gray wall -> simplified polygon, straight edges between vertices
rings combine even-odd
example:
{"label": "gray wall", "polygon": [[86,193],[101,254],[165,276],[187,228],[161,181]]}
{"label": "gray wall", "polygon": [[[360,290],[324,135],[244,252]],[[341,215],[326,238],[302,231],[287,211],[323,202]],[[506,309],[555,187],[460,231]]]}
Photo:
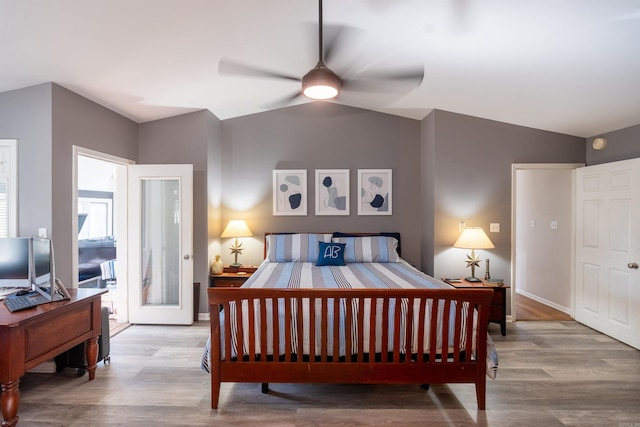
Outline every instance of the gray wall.
{"label": "gray wall", "polygon": [[435,121],[436,115],[433,111],[422,121],[420,141],[421,148],[420,157],[421,189],[420,187],[421,218],[420,226],[422,231],[421,236],[421,260],[422,270],[431,275],[434,273],[434,223],[435,219],[434,215],[435,179],[436,164],[435,149],[436,144],[435,133],[436,128]]}
{"label": "gray wall", "polygon": [[[587,165],[592,165],[640,157],[640,124],[634,126],[598,135],[587,139],[586,146],[586,161]],[[597,137],[605,137],[607,140],[607,145],[605,149],[600,151],[594,150],[592,146],[592,141]]]}
{"label": "gray wall", "polygon": [[[433,224],[434,270],[432,274],[438,277],[457,277],[469,274],[465,261],[466,251],[451,248],[459,234],[459,222],[464,221],[466,226],[483,226],[496,248],[479,253],[481,259],[488,257],[491,261],[491,272],[493,277],[506,279],[510,277],[511,253],[511,168],[512,163],[580,163],[585,161],[584,139],[520,126],[442,111],[435,109],[433,119],[423,119],[423,126],[434,127],[433,165],[427,166],[433,168],[434,196],[433,200],[434,218]],[[500,233],[489,233],[489,226],[493,222],[500,223]],[[427,147],[431,144],[429,132],[425,131],[422,145]],[[484,264],[480,270],[484,275]]]}
{"label": "gray wall", "polygon": [[[207,312],[206,295],[206,287],[208,283],[208,252],[209,237],[207,232],[208,228],[209,209],[208,202],[209,198],[208,155],[209,146],[215,147],[216,136],[219,132],[219,120],[209,111],[204,110],[161,120],[139,124],[138,159],[140,164],[193,164],[193,281],[201,284],[199,303],[199,312]],[[210,185],[216,185],[214,178]]]}
{"label": "gray wall", "polygon": [[52,137],[51,84],[44,84],[36,86],[7,92],[0,93],[0,138],[18,139],[18,227],[17,231],[19,236],[30,236],[38,234],[38,228],[45,227],[51,232],[53,224],[52,215],[52,164],[51,160],[52,144]]}
{"label": "gray wall", "polygon": [[[254,232],[240,261],[246,264],[258,264],[262,258],[262,237],[265,231],[305,230],[400,231],[403,236],[404,257],[433,275],[465,275],[464,252],[450,247],[458,234],[458,221],[487,228],[490,222],[500,222],[502,232],[490,235],[497,248],[491,251],[493,277],[509,277],[510,259],[511,163],[584,162],[591,164],[636,157],[640,154],[640,125],[605,134],[609,142],[607,149],[596,153],[585,139],[435,110],[423,122],[330,103],[317,102],[223,121],[204,111],[139,125],[60,86],[50,83],[0,94],[0,136],[19,140],[19,234],[34,235],[40,226],[50,229],[59,254],[71,249],[71,146],[76,145],[143,163],[194,163],[194,279],[206,284],[207,266],[214,253],[221,253],[226,263],[232,259],[225,241],[220,243],[219,236],[228,219],[245,218]],[[359,168],[393,168],[393,216],[358,216],[355,203],[357,174]],[[320,168],[348,168],[351,172],[351,214],[347,217],[315,216],[314,171]],[[271,201],[273,169],[308,169],[308,215],[304,217],[273,217]],[[70,282],[71,264],[58,256],[59,277]],[[200,312],[207,309],[201,297]]]}
{"label": "gray wall", "polygon": [[62,254],[71,253],[72,231],[72,146],[77,145],[114,155],[135,160],[137,156],[137,124],[56,84],[44,84],[8,92],[0,93],[0,134],[4,138],[14,138],[18,140],[19,195],[18,206],[18,234],[24,236],[37,235],[39,227],[46,227],[56,246],[56,274],[65,283],[72,283],[71,258]]}
{"label": "gray wall", "polygon": [[65,283],[72,283],[71,259],[60,255],[71,253],[73,234],[78,231],[72,229],[72,209],[73,197],[72,168],[73,160],[72,147],[76,145],[131,160],[137,160],[137,141],[138,127],[136,123],[71,91],[56,84],[52,84],[52,154],[51,158],[52,168],[52,202],[52,214],[53,222],[51,234],[56,250],[56,275]]}
{"label": "gray wall", "polygon": [[[522,169],[517,171],[517,185],[516,234],[516,275],[514,279],[517,287],[517,292],[543,302],[570,314],[573,307],[571,288],[571,273],[574,266],[568,261],[573,247],[572,230],[570,226],[572,219],[573,204],[572,195],[573,191],[572,168],[564,169]],[[556,221],[558,225],[556,229],[551,229],[551,221]]]}
{"label": "gray wall", "polygon": [[[402,233],[403,256],[411,263],[420,265],[420,121],[324,102],[316,102],[228,120],[222,121],[223,225],[230,219],[244,218],[254,234],[254,239],[245,239],[247,250],[238,260],[245,264],[257,264],[263,259],[262,240],[265,232],[291,231],[398,231]],[[357,169],[393,169],[393,216],[358,216],[356,203]],[[272,173],[274,169],[307,169],[308,216],[272,216]],[[315,216],[315,169],[350,169],[350,216]],[[222,255],[225,263],[232,259],[225,240]]]}

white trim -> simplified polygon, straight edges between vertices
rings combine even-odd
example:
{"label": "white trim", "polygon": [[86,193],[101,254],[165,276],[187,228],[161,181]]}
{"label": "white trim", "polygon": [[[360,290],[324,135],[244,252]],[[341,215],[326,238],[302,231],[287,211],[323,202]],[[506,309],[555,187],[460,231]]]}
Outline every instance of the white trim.
{"label": "white trim", "polygon": [[[117,224],[115,237],[118,247],[118,261],[116,265],[116,277],[120,278],[118,282],[118,295],[126,296],[128,293],[126,277],[128,253],[127,234],[127,166],[135,163],[134,161],[83,147],[72,145],[72,245],[71,251],[72,275],[72,288],[78,288],[78,239],[77,232],[78,208],[77,204],[78,198],[78,156],[90,157],[119,165],[118,169],[114,203],[116,207],[114,220]],[[128,322],[128,314],[127,299],[120,296],[117,300],[117,321],[122,322]]]}
{"label": "white trim", "polygon": [[565,307],[553,302],[548,300],[532,294],[523,290],[519,290],[517,293],[530,299],[553,308],[566,314],[573,316],[572,312],[572,308]]}
{"label": "white trim", "polygon": [[[513,163],[512,168],[511,215],[511,272],[510,276],[511,316],[511,321],[516,321],[516,296],[519,291],[517,291],[517,283],[515,282],[517,261],[516,258],[516,233],[517,179],[517,170],[524,170],[574,169],[586,166],[582,163]],[[571,246],[571,272],[570,287],[571,299],[573,299],[575,294],[575,184],[575,171],[572,175],[572,191],[571,232],[572,245]],[[574,318],[573,306],[569,314]]]}
{"label": "white trim", "polygon": [[9,172],[6,176],[8,180],[8,217],[8,237],[16,237],[18,232],[18,223],[17,219],[18,215],[18,201],[17,197],[18,191],[18,172],[17,139],[0,139],[0,147],[5,147],[9,148]]}

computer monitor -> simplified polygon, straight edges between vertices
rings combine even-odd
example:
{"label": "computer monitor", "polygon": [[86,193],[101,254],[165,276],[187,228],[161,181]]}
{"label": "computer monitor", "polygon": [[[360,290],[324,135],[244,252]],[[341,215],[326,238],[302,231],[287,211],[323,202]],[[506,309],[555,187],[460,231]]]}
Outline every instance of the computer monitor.
{"label": "computer monitor", "polygon": [[65,287],[60,280],[56,278],[55,271],[55,265],[54,246],[51,239],[39,237],[33,237],[31,240],[32,281],[34,290],[46,297],[51,301],[56,301],[70,299],[70,296]]}
{"label": "computer monitor", "polygon": [[0,288],[31,288],[31,283],[30,238],[0,238]]}
{"label": "computer monitor", "polygon": [[33,289],[51,301],[55,301],[63,299],[68,299],[69,295],[63,285],[56,279],[55,272],[55,259],[54,255],[53,244],[50,239],[39,237],[33,237],[31,240],[31,247],[32,275]]}
{"label": "computer monitor", "polygon": [[33,283],[37,286],[50,286],[51,282],[55,277],[52,244],[50,239],[39,237],[32,237],[32,243]]}

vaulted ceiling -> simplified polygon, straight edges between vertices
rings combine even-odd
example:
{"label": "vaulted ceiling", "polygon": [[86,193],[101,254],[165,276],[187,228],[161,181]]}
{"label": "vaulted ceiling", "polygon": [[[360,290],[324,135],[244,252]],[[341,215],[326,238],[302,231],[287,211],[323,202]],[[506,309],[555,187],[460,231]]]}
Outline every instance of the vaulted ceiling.
{"label": "vaulted ceiling", "polygon": [[[424,78],[419,85],[377,80],[364,91],[345,90],[333,102],[418,119],[437,109],[585,137],[640,124],[640,2],[627,0],[324,0],[325,46],[333,46],[327,65],[346,81],[381,72],[424,68]],[[301,89],[298,81],[218,72],[220,61],[233,61],[300,78],[318,62],[318,0],[0,0],[0,92],[47,82],[57,83],[140,123],[207,108],[221,120],[310,101],[301,96],[288,103],[281,102]],[[343,30],[335,40],[336,29]]]}

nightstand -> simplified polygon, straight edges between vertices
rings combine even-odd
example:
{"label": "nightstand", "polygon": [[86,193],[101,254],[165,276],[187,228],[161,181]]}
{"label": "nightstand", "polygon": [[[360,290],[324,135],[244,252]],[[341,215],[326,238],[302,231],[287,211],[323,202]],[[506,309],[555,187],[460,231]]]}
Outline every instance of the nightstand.
{"label": "nightstand", "polygon": [[499,287],[487,285],[482,282],[469,282],[461,278],[459,282],[452,282],[446,279],[441,279],[456,288],[469,288],[486,287],[494,290],[492,302],[489,315],[489,322],[498,323],[500,326],[502,336],[506,336],[506,290],[510,288],[508,285],[503,285]]}
{"label": "nightstand", "polygon": [[251,266],[242,266],[240,267],[225,267],[225,268],[222,274],[209,276],[209,287],[241,287],[249,277],[256,271],[257,267]]}

